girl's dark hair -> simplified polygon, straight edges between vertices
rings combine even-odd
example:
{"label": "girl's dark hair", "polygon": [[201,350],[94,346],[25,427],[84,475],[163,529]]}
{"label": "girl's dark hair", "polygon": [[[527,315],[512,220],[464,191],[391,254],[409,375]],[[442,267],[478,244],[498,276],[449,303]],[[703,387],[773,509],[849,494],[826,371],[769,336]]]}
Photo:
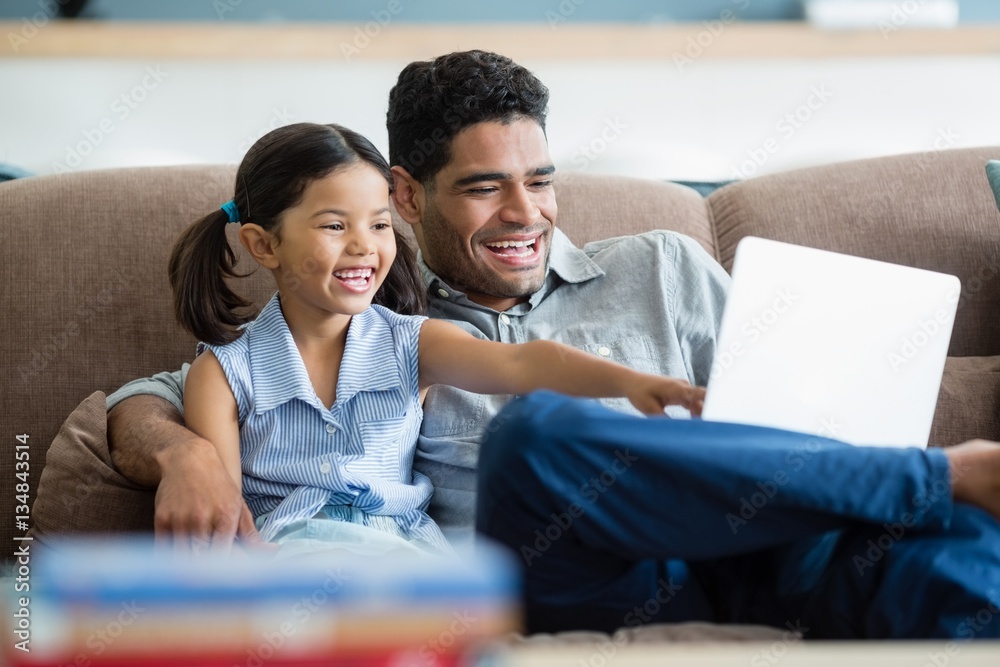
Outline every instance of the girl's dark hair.
{"label": "girl's dark hair", "polygon": [[[280,240],[280,219],[284,211],[298,204],[310,183],[346,166],[364,163],[376,169],[392,188],[391,172],[384,158],[367,138],[342,126],[298,123],[273,130],[258,140],[249,150],[238,168],[233,199],[240,213],[240,224],[252,222],[271,232]],[[182,325],[200,340],[214,344],[230,343],[238,337],[238,327],[252,320],[251,304],[232,290],[226,279],[245,276],[235,271],[236,255],[225,236],[229,215],[220,208],[185,229],[173,247],[168,266],[176,316]],[[426,295],[413,250],[395,228],[396,258],[372,302],[403,314],[422,314],[426,307]]]}

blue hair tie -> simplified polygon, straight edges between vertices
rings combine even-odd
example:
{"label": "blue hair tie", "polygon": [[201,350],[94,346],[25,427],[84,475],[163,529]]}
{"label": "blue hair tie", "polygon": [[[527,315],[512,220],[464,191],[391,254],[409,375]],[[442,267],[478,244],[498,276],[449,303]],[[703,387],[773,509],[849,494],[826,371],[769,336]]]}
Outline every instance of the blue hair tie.
{"label": "blue hair tie", "polygon": [[240,222],[240,214],[237,206],[234,200],[230,200],[221,206],[221,210],[227,212],[229,223],[236,223]]}

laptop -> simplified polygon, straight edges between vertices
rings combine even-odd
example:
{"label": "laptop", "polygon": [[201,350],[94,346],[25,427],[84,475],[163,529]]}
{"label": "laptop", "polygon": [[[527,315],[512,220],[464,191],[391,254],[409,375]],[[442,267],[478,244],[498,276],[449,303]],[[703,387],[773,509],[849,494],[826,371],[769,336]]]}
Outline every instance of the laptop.
{"label": "laptop", "polygon": [[833,438],[858,445],[927,447],[928,440],[960,293],[960,282],[955,276],[748,236],[738,244],[732,274],[733,282],[725,309],[702,416],[704,420],[732,422],[780,428]]}

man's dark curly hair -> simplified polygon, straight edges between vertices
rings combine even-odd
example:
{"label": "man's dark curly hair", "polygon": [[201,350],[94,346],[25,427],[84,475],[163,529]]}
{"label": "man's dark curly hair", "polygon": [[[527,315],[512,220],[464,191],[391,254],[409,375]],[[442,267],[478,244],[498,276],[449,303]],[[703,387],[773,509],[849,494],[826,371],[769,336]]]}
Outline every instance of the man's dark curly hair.
{"label": "man's dark curly hair", "polygon": [[536,120],[544,132],[549,90],[531,72],[504,56],[489,52],[475,50],[447,54],[430,61],[413,62],[403,69],[389,95],[387,118],[390,164],[402,166],[419,182],[427,186],[434,177],[451,159],[450,147],[453,139],[462,129],[481,122],[496,121],[506,124],[521,118]]}

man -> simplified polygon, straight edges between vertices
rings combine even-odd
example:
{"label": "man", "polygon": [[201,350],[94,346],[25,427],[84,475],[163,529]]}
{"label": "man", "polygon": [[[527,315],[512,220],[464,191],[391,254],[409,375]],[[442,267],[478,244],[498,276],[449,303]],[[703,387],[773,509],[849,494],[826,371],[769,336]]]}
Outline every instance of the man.
{"label": "man", "polygon": [[[983,442],[943,451],[865,449],[787,432],[686,420],[642,419],[546,394],[518,400],[499,413],[510,397],[485,397],[437,386],[428,395],[416,466],[436,484],[430,514],[456,539],[472,530],[474,506],[480,531],[514,548],[524,567],[529,630],[608,629],[653,621],[701,619],[781,625],[799,622],[810,637],[961,636],[963,617],[995,609],[997,620],[976,630],[976,636],[1000,636],[1000,449]],[[390,95],[387,121],[397,210],[416,234],[433,316],[451,319],[479,337],[515,342],[537,338],[555,339],[640,368],[706,384],[729,277],[694,241],[666,231],[601,242],[577,250],[554,226],[557,210],[550,177],[554,171],[544,133],[548,91],[531,73],[500,55],[473,51],[405,67]],[[156,530],[177,540],[209,540],[224,550],[235,537],[257,540],[250,516],[210,446],[185,429],[177,408],[181,377],[177,374],[133,383],[109,399],[109,438],[116,465],[137,483],[157,484]],[[759,493],[767,500],[751,516],[741,510],[741,500]]]}

